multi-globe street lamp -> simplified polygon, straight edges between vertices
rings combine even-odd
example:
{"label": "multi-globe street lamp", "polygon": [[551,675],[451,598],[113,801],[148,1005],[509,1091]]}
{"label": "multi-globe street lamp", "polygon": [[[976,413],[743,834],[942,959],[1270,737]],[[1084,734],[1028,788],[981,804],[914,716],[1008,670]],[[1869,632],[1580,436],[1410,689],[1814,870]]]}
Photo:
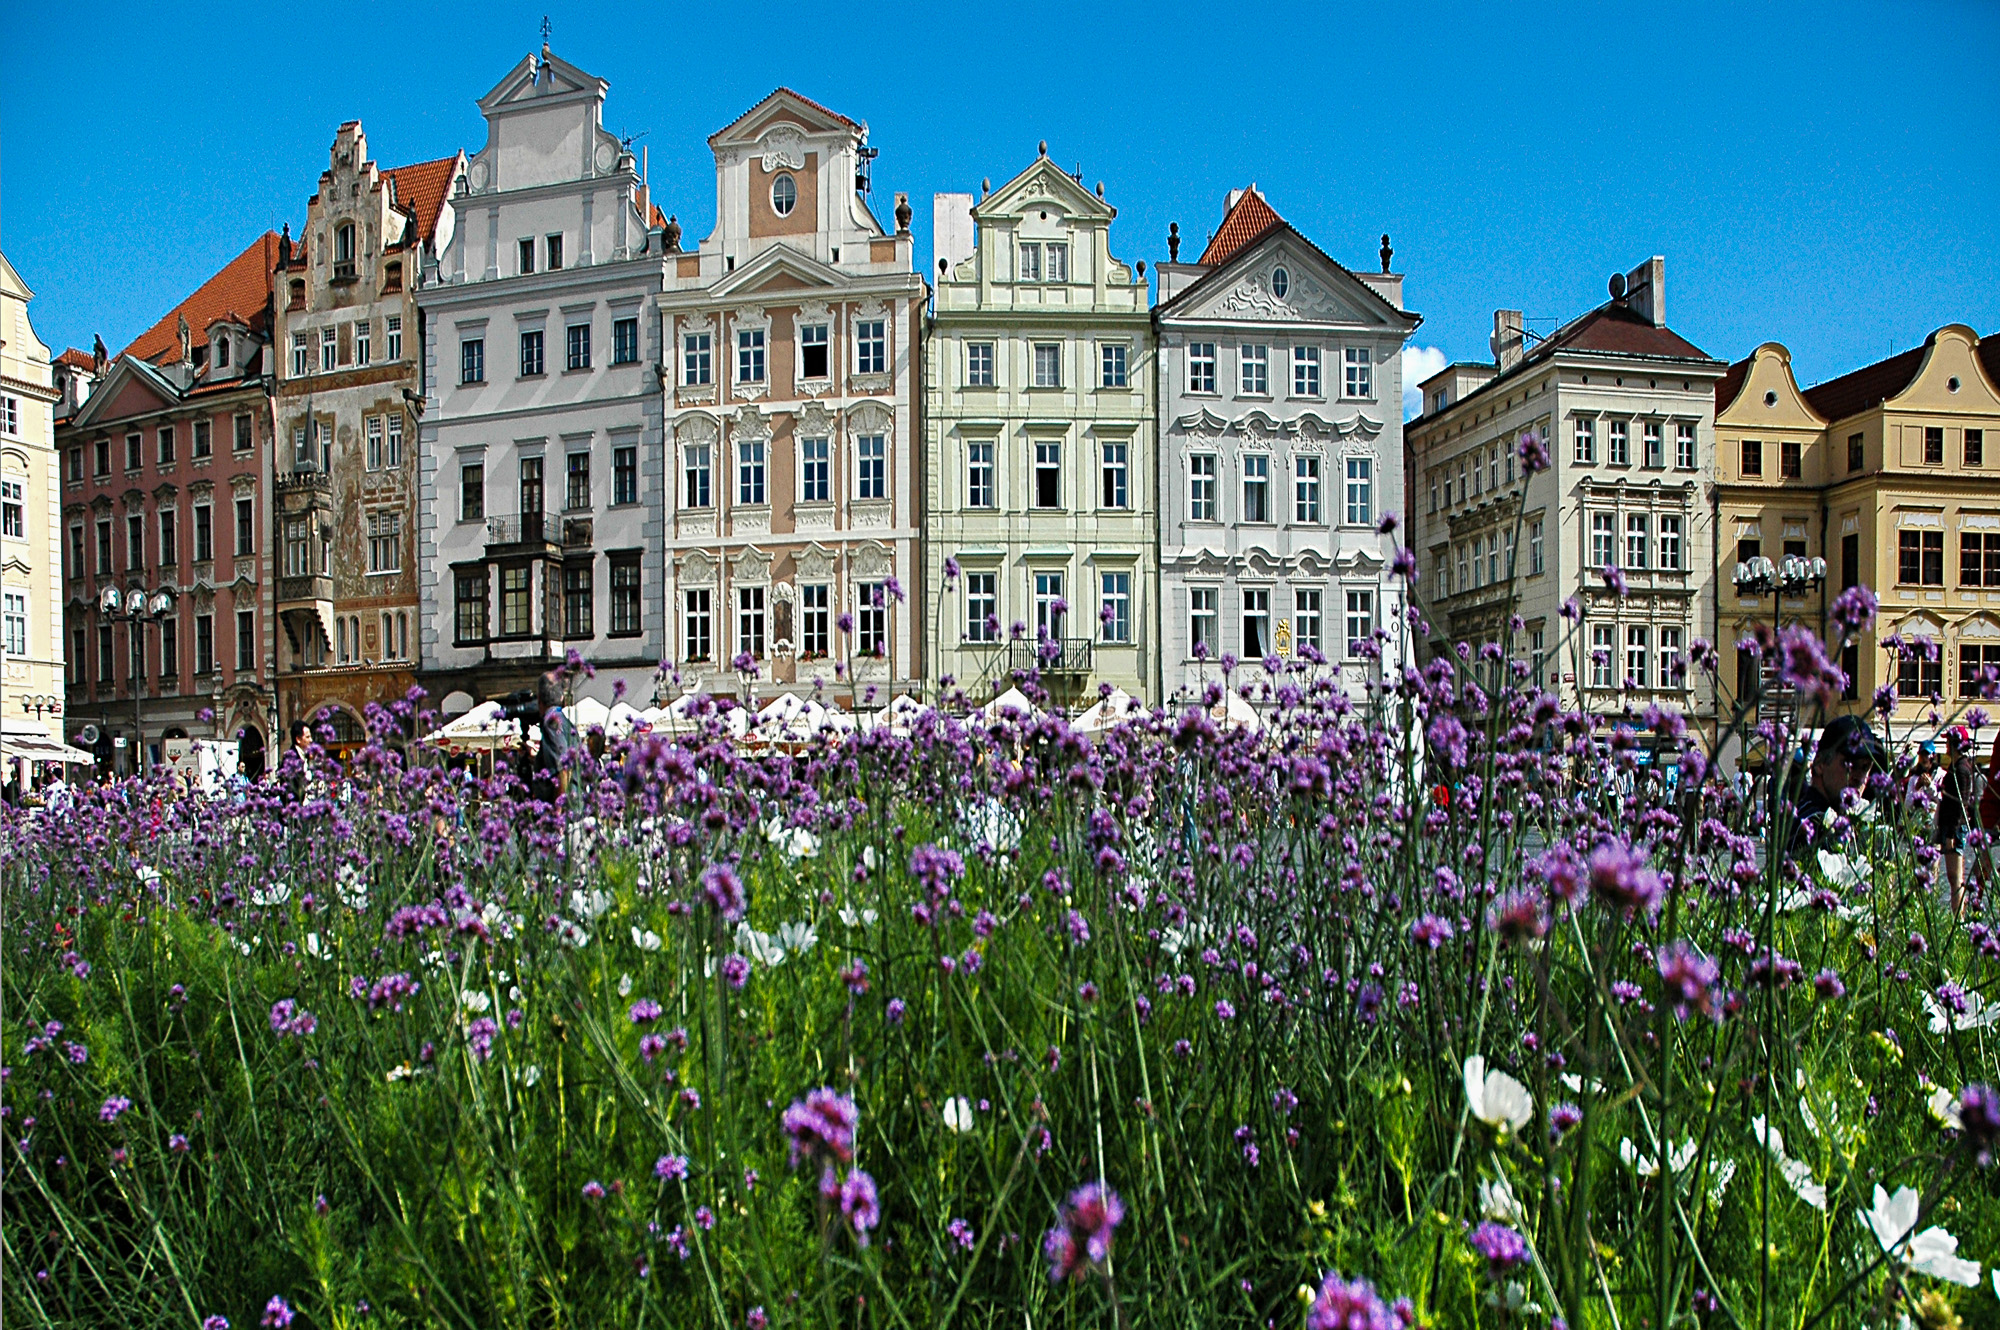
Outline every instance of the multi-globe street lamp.
{"label": "multi-globe street lamp", "polygon": [[137,650],[133,652],[130,679],[134,705],[134,741],[133,773],[141,776],[145,775],[145,752],[142,723],[143,678],[145,654],[144,624],[149,621],[162,622],[175,611],[175,595],[165,587],[148,593],[141,587],[122,592],[115,586],[106,586],[99,597],[100,615],[113,620],[125,619],[130,625],[130,632],[137,635]]}

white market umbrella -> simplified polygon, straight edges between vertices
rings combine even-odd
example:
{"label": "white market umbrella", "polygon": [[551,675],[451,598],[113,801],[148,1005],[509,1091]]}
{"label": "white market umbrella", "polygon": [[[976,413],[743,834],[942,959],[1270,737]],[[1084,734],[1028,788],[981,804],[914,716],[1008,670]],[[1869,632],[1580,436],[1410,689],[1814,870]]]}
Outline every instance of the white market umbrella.
{"label": "white market umbrella", "polygon": [[570,722],[579,733],[585,733],[592,729],[608,730],[611,712],[605,704],[593,698],[583,697],[571,703],[568,708]]}
{"label": "white market umbrella", "polygon": [[486,700],[464,714],[424,736],[423,742],[459,751],[483,751],[519,747],[522,739],[519,721],[503,719],[501,704]]}
{"label": "white market umbrella", "polygon": [[649,723],[641,712],[621,700],[611,706],[605,726],[607,738],[618,739],[625,737],[635,729]]}
{"label": "white market umbrella", "polygon": [[979,713],[985,720],[994,720],[1005,714],[1011,713],[1020,721],[1032,720],[1040,714],[1030,701],[1017,688],[1011,687],[979,709]]}
{"label": "white market umbrella", "polygon": [[1218,724],[1226,727],[1254,731],[1262,728],[1262,722],[1255,708],[1236,691],[1227,691],[1223,699],[1209,709],[1209,716]]}
{"label": "white market umbrella", "polygon": [[1088,733],[1096,733],[1111,729],[1129,719],[1133,697],[1121,688],[1114,687],[1109,695],[1101,699],[1079,716],[1073,723],[1073,728]]}

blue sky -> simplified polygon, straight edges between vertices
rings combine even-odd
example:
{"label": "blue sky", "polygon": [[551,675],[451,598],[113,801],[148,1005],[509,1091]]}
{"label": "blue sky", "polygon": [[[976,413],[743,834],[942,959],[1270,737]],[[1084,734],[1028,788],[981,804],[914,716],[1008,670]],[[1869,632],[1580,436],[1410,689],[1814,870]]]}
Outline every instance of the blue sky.
{"label": "blue sky", "polygon": [[678,9],[608,20],[602,8],[529,4],[275,12],[105,4],[89,12],[16,5],[3,25],[14,59],[0,89],[0,244],[38,295],[31,314],[45,342],[87,347],[97,331],[115,351],[268,227],[300,221],[339,122],[361,117],[377,161],[399,166],[484,142],[474,101],[534,46],[546,10],[558,54],[611,82],[605,124],[648,148],[655,199],[699,237],[714,219],[713,173],[704,138],[781,83],[871,125],[878,215],[887,220],[896,190],[912,194],[920,256],[927,254],[931,193],[1003,181],[1031,161],[1039,139],[1121,209],[1113,247],[1125,259],[1164,260],[1170,220],[1197,254],[1230,189],[1255,180],[1279,212],[1343,263],[1373,268],[1379,234],[1391,232],[1425,364],[1486,357],[1493,308],[1520,307],[1543,332],[1602,299],[1608,274],[1665,254],[1670,323],[1709,353],[1733,360],[1767,339],[1786,342],[1808,384],[1912,345],[1947,321],[2000,332],[2000,3],[1927,0],[1908,4],[1721,5],[1225,6],[921,7]]}

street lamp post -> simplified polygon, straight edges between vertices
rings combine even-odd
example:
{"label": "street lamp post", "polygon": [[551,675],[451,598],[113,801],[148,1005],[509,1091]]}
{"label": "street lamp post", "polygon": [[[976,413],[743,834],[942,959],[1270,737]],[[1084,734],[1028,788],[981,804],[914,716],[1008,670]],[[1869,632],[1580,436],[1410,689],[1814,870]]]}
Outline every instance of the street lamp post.
{"label": "street lamp post", "polygon": [[100,596],[100,611],[106,618],[128,620],[131,633],[138,635],[138,646],[130,676],[134,707],[134,774],[143,776],[145,765],[142,720],[142,679],[144,660],[144,624],[149,620],[163,620],[173,611],[175,602],[173,593],[163,588],[148,594],[141,587],[122,593],[116,586],[106,586]]}

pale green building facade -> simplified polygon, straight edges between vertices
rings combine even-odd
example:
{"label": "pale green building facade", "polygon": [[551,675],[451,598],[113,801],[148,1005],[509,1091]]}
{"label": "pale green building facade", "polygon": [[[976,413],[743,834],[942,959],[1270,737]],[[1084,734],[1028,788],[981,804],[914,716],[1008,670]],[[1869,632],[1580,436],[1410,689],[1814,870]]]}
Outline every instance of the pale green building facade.
{"label": "pale green building facade", "polygon": [[1158,701],[1157,525],[1154,343],[1144,272],[1112,257],[1109,231],[1117,210],[1048,159],[1045,149],[1027,169],[991,193],[936,195],[935,300],[926,345],[925,603],[929,691],[949,698],[957,688],[975,703],[1010,685],[1012,672],[1036,666],[1056,702],[1087,706],[1107,683],[1149,702]]}

